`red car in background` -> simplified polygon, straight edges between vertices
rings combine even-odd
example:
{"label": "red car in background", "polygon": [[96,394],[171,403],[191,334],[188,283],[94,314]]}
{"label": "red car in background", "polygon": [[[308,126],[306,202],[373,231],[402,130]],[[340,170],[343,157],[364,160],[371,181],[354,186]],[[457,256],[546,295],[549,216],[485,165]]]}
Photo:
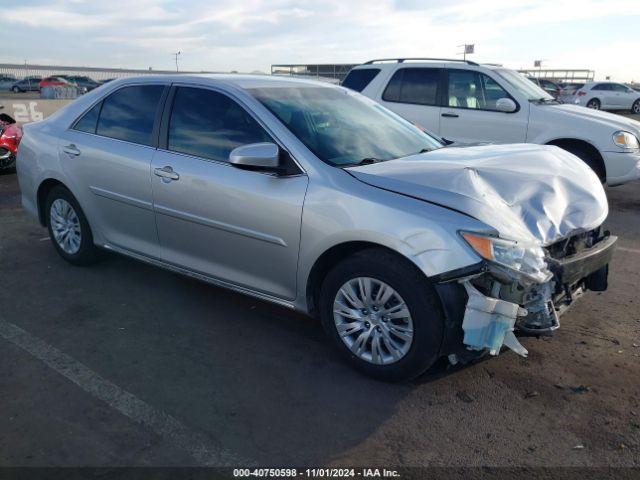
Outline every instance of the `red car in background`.
{"label": "red car in background", "polygon": [[46,77],[42,79],[39,83],[40,90],[44,87],[57,86],[61,86],[70,85],[70,82],[63,78],[61,77],[54,76],[50,77]]}
{"label": "red car in background", "polygon": [[[19,144],[22,137],[22,129],[15,121],[12,117],[4,113],[0,113],[0,171],[7,169],[13,168],[15,165],[17,150]],[[4,108],[1,104],[0,109]]]}

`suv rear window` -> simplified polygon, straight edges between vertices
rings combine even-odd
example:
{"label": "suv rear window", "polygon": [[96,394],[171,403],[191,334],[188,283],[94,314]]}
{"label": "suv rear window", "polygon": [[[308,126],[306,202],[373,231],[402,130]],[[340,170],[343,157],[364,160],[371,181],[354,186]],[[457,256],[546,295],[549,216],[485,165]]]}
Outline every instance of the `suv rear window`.
{"label": "suv rear window", "polygon": [[359,69],[351,70],[341,84],[342,86],[361,93],[371,81],[377,76],[381,69],[371,68]]}
{"label": "suv rear window", "polygon": [[407,103],[426,105],[438,105],[438,87],[440,75],[440,69],[436,68],[403,68],[397,70],[389,82],[382,96],[383,101]]}

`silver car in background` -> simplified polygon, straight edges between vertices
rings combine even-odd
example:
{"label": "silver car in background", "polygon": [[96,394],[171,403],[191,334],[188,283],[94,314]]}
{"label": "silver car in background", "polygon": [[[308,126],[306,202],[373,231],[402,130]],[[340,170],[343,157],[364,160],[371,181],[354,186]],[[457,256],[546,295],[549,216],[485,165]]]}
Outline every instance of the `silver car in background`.
{"label": "silver car in background", "polygon": [[330,338],[352,364],[369,375],[388,380],[415,378],[443,356],[453,363],[500,352],[503,345],[525,356],[527,352],[513,334],[550,335],[559,325],[558,316],[582,291],[606,289],[607,269],[616,239],[600,227],[609,212],[602,184],[589,167],[569,153],[553,146],[513,145],[444,148],[440,142],[382,106],[348,89],[310,81],[263,76],[170,76],[118,79],[80,98],[42,122],[26,125],[17,163],[23,206],[48,228],[56,251],[76,266],[91,264],[108,250],[319,317]]}

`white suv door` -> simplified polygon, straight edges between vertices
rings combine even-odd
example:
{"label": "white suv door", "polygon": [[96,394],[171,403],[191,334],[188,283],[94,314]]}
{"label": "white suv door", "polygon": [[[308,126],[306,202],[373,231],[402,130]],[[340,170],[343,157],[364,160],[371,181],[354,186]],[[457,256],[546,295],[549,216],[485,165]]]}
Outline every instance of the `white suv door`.
{"label": "white suv door", "polygon": [[631,89],[621,84],[611,84],[613,89],[615,93],[615,107],[621,109],[630,110],[634,102],[638,95]]}
{"label": "white suv door", "polygon": [[477,70],[460,68],[462,69],[446,69],[443,106],[441,110],[439,134],[444,138],[457,142],[472,143],[480,142],[511,143],[525,142],[529,111],[529,104],[519,105],[515,112],[509,113],[498,111],[496,107],[497,100],[504,98],[515,100],[496,80]]}
{"label": "white suv door", "polygon": [[433,67],[421,67],[405,66],[396,70],[384,89],[379,100],[383,105],[404,118],[433,133],[438,133],[440,125],[440,100],[441,68]]}

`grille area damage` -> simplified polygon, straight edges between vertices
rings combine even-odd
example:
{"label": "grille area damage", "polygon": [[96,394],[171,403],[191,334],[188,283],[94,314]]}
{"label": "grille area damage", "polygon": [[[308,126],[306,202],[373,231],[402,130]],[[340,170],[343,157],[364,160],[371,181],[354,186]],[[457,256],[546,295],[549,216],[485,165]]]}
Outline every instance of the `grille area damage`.
{"label": "grille area damage", "polygon": [[607,289],[608,264],[612,257],[617,238],[599,228],[558,241],[545,248],[545,261],[551,278],[545,283],[531,282],[514,272],[491,265],[484,265],[483,272],[460,280],[468,295],[462,326],[465,346],[470,350],[486,351],[496,356],[504,345],[523,357],[527,355],[527,350],[520,344],[515,335],[541,336],[550,335],[560,326],[559,316],[586,290],[602,291]]}

